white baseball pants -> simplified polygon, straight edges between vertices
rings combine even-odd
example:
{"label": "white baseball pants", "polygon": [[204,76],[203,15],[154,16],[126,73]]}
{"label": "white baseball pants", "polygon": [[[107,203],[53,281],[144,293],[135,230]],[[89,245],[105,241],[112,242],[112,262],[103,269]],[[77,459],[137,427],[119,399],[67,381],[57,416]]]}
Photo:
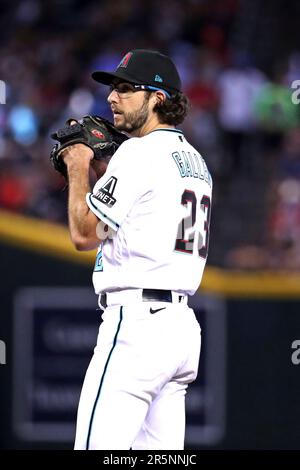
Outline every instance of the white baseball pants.
{"label": "white baseball pants", "polygon": [[[100,327],[98,338],[93,357],[87,370],[81,394],[78,410],[75,445],[75,449],[91,449],[119,450],[134,449],[175,450],[184,448],[185,422],[185,395],[188,384],[196,378],[200,353],[201,331],[193,311],[186,305],[177,303],[157,302],[139,302],[131,305],[108,307],[102,315],[103,321]],[[163,309],[150,314],[150,306],[154,310]]]}

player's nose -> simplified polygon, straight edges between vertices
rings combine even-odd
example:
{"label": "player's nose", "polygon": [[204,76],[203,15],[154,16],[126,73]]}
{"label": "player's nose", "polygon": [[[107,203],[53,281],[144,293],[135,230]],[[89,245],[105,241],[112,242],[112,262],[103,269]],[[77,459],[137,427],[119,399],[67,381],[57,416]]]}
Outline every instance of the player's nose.
{"label": "player's nose", "polygon": [[117,92],[114,88],[110,93],[107,98],[108,103],[112,104],[114,102],[118,101],[118,99],[119,97]]}

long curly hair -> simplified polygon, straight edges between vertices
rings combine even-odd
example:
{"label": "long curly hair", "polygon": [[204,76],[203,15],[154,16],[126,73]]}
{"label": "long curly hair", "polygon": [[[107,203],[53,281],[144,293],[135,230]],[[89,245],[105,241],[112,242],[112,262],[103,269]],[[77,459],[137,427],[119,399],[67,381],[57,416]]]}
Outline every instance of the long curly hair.
{"label": "long curly hair", "polygon": [[164,124],[175,125],[175,126],[183,122],[187,114],[190,107],[190,103],[187,97],[183,93],[179,92],[169,98],[166,98],[162,103],[156,104],[153,110],[157,113],[158,117],[160,123]]}

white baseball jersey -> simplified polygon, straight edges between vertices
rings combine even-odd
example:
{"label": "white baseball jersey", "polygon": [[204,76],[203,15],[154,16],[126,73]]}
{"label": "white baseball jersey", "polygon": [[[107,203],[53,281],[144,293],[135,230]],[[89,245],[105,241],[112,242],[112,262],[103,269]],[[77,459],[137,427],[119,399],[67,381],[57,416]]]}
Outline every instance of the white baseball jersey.
{"label": "white baseball jersey", "polygon": [[105,173],[96,184],[92,193],[88,193],[86,199],[88,205],[98,218],[104,222],[113,230],[112,235],[99,245],[93,277],[94,288],[97,294],[121,289],[132,288],[165,289],[193,295],[200,283],[207,257],[212,187],[212,179],[202,156],[189,144],[180,130],[166,128],[155,130],[142,138],[132,138],[122,144],[112,158]]}

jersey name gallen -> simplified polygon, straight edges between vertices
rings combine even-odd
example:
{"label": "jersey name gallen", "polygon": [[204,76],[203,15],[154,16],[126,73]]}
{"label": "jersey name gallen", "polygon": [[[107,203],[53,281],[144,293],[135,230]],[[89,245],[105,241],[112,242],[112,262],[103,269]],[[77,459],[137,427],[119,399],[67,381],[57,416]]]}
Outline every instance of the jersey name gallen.
{"label": "jersey name gallen", "polygon": [[205,162],[203,158],[200,154],[192,153],[183,151],[180,153],[177,151],[172,153],[172,155],[177,165],[179,170],[182,177],[189,177],[189,176],[197,178],[204,180],[212,187],[212,181],[211,176],[208,170]]}

